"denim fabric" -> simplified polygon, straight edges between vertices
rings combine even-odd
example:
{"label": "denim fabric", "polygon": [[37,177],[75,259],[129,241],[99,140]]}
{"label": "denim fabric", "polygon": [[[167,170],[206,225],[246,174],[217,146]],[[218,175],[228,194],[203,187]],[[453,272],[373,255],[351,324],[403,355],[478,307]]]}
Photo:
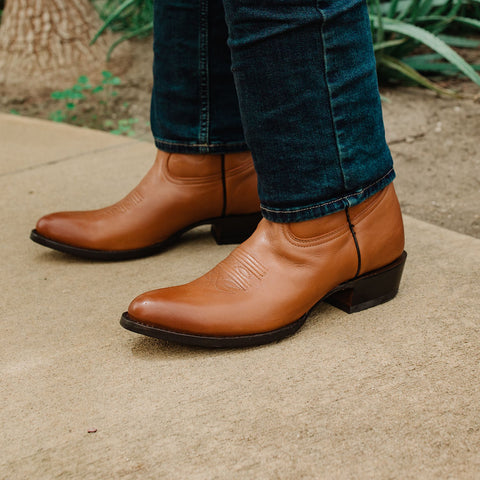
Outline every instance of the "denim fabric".
{"label": "denim fabric", "polygon": [[[176,1],[158,0],[156,4],[155,55],[155,84],[152,102],[152,124],[157,146],[168,151],[199,152],[210,151],[225,152],[243,148],[240,130],[242,125],[246,143],[253,153],[263,216],[275,222],[294,222],[323,216],[359,203],[383,188],[394,179],[391,155],[386,144],[368,16],[365,0],[223,0],[231,58],[223,43],[213,48],[212,42],[225,42],[226,35],[217,0]],[[228,75],[231,67],[236,93]],[[236,102],[240,108],[240,120]]]}
{"label": "denim fabric", "polygon": [[248,150],[244,137],[239,112],[239,107],[231,70],[231,57],[227,42],[227,28],[225,22],[222,0],[154,0],[154,61],[153,68],[154,82],[151,107],[151,124],[156,146],[165,151],[187,153],[223,153]]}

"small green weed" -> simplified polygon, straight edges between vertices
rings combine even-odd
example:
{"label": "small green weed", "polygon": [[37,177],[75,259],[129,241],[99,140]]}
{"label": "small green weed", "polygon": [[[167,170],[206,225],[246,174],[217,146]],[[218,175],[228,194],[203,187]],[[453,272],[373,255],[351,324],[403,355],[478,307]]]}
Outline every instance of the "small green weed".
{"label": "small green weed", "polygon": [[[116,98],[118,94],[116,87],[121,84],[121,80],[108,71],[103,71],[101,83],[92,86],[87,76],[80,76],[75,85],[62,91],[55,91],[51,93],[51,98],[60,102],[62,107],[52,112],[49,116],[50,120],[109,131],[114,134],[131,136],[135,135],[134,126],[138,119],[133,118],[116,119],[119,111],[127,112],[128,103],[124,102],[119,108]],[[93,109],[92,104],[97,105]]]}
{"label": "small green weed", "polygon": [[112,120],[105,120],[104,125],[114,129],[109,132],[118,135],[122,135],[133,136],[134,132],[134,125],[138,122],[138,118],[130,118],[126,119],[121,119],[117,121],[117,125],[115,127],[115,122]]}

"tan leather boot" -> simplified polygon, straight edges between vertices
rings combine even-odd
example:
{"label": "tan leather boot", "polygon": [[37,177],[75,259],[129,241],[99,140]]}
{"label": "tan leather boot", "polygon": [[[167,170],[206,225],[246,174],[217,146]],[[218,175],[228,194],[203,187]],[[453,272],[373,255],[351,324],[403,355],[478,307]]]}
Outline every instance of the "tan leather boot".
{"label": "tan leather boot", "polygon": [[155,163],[137,187],[118,203],[100,210],[55,213],[42,217],[31,234],[31,239],[45,246],[81,257],[104,260],[121,260],[141,257],[154,254],[178,238],[184,232],[199,225],[212,223],[212,232],[217,243],[239,243],[248,238],[255,229],[261,217],[257,188],[257,179],[250,152],[221,155],[198,155],[174,154],[158,151]]}
{"label": "tan leather boot", "polygon": [[362,310],[392,299],[397,293],[405,259],[403,221],[393,185],[389,186],[355,207],[314,220],[289,224],[273,223],[263,219],[253,235],[212,270],[193,282],[180,286],[151,291],[137,297],[120,319],[122,326],[135,332],[180,343],[212,347],[236,347],[257,345],[277,340],[292,334],[304,323],[310,310],[320,301],[326,301],[349,313]]}

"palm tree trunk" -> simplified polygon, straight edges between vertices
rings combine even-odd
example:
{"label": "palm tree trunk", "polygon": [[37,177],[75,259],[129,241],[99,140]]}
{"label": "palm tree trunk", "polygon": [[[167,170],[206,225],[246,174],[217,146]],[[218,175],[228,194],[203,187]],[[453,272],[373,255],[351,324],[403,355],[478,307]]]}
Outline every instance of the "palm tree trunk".
{"label": "palm tree trunk", "polygon": [[[13,86],[18,90],[23,87],[31,92],[46,90],[63,89],[73,85],[80,74],[98,78],[102,70],[106,68],[106,53],[110,44],[114,41],[113,34],[109,33],[100,37],[94,45],[88,45],[101,24],[101,20],[89,0],[7,0],[0,27],[0,84],[6,87]],[[116,60],[127,57],[124,49],[116,54]]]}

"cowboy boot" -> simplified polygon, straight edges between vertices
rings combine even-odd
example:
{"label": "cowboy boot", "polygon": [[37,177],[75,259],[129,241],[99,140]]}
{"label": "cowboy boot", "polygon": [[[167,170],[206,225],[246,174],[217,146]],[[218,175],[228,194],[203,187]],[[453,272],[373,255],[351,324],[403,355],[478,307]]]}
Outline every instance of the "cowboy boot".
{"label": "cowboy boot", "polygon": [[31,234],[31,239],[42,245],[84,258],[103,260],[123,260],[147,256],[156,253],[179,238],[186,231],[200,225],[211,224],[213,236],[218,243],[240,243],[252,234],[261,217],[257,191],[257,179],[250,152],[223,154],[199,155],[168,153],[159,150],[153,166],[135,189],[119,202],[111,206],[97,210],[53,213],[41,218]]}
{"label": "cowboy boot", "polygon": [[391,184],[360,204],[318,219],[288,224],[274,223],[263,219],[252,236],[232,252],[227,258],[206,274],[186,285],[156,290],[142,294],[133,301],[121,320],[121,326],[138,333],[179,343],[211,347],[241,347],[257,345],[281,339],[296,332],[303,324],[312,308],[323,300],[349,313],[366,309],[392,299],[397,293],[405,261],[403,221],[394,188]]}

